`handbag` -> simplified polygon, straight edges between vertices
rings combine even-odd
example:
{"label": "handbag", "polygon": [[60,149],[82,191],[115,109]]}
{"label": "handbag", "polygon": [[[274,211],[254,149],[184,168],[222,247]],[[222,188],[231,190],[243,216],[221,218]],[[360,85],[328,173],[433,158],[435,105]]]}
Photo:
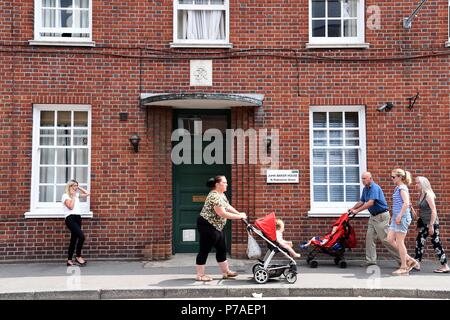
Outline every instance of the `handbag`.
{"label": "handbag", "polygon": [[261,249],[259,245],[255,239],[254,239],[249,232],[248,237],[247,255],[249,259],[257,259],[261,257]]}

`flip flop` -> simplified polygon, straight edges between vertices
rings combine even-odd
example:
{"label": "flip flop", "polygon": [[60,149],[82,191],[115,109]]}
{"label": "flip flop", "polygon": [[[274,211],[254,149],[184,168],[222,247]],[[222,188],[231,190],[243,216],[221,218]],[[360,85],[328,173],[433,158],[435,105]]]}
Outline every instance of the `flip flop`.
{"label": "flip flop", "polygon": [[450,269],[448,270],[437,269],[432,272],[437,273],[449,273],[450,271]]}

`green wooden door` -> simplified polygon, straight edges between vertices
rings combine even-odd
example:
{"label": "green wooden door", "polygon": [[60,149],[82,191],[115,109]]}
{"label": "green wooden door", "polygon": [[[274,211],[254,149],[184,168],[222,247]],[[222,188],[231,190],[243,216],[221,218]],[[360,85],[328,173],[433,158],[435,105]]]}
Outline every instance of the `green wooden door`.
{"label": "green wooden door", "polygon": [[[174,253],[189,253],[198,252],[198,244],[199,236],[197,231],[196,222],[209,190],[206,186],[206,182],[208,178],[218,175],[226,175],[229,186],[227,192],[227,196],[230,201],[231,189],[231,179],[230,175],[231,169],[231,165],[226,165],[225,130],[229,128],[230,120],[230,114],[229,110],[196,110],[192,109],[188,110],[174,110],[174,129],[181,128],[188,130],[190,134],[191,144],[191,149],[186,151],[190,154],[191,164],[173,164],[173,249]],[[201,137],[206,130],[211,128],[218,129],[222,132],[223,142],[223,157],[222,164],[206,164],[203,156],[203,151],[212,141],[203,141],[199,144],[194,142],[195,136]],[[227,239],[228,245],[230,242],[230,222],[228,222],[226,229]],[[173,146],[177,145],[180,142],[174,141]]]}

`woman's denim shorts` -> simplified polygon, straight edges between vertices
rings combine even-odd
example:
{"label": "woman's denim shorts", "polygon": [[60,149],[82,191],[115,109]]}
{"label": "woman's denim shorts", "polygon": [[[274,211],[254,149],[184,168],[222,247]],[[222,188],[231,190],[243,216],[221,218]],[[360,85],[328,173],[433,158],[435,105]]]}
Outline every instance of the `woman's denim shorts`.
{"label": "woman's denim shorts", "polygon": [[402,217],[400,224],[396,224],[395,220],[397,219],[393,216],[391,220],[391,225],[390,223],[389,229],[395,231],[393,232],[407,233],[408,229],[409,226],[412,220],[411,216],[409,212],[406,212]]}

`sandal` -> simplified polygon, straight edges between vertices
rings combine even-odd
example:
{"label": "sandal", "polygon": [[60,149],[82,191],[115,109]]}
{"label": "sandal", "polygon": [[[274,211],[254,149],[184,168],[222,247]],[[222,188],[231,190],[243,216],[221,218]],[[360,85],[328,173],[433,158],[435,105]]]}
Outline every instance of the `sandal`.
{"label": "sandal", "polygon": [[223,279],[235,278],[238,274],[237,272],[229,271],[227,273],[223,274]]}
{"label": "sandal", "polygon": [[409,275],[409,271],[408,268],[399,268],[399,269],[393,272],[392,271],[392,275],[396,276],[400,276]]}
{"label": "sandal", "polygon": [[437,269],[432,272],[436,273],[449,273],[450,271],[450,269]]}
{"label": "sandal", "polygon": [[206,282],[214,280],[209,276],[207,275],[202,274],[204,275],[197,275],[196,277],[196,281],[202,281]]}
{"label": "sandal", "polygon": [[413,269],[420,270],[420,266],[419,262],[414,259],[412,259],[407,262],[407,268],[408,272],[412,270]]}

